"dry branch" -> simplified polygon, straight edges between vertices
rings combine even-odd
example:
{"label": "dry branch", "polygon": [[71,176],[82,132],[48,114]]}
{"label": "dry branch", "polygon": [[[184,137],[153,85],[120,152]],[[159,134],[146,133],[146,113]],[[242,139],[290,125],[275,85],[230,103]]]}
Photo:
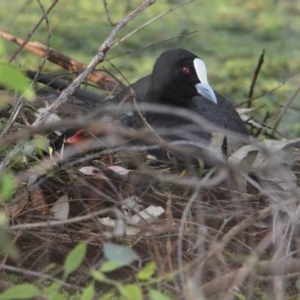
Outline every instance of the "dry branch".
{"label": "dry branch", "polygon": [[247,108],[249,108],[253,105],[252,104],[254,89],[255,85],[260,71],[264,61],[265,49],[264,51],[263,49],[261,54],[255,70],[253,76],[250,87],[248,98]]}
{"label": "dry branch", "polygon": [[[292,259],[280,260],[274,260],[262,261],[260,262],[256,261],[257,265],[250,270],[255,272],[257,276],[282,276],[290,274],[299,274],[300,270],[300,260],[291,258]],[[249,272],[249,267],[243,267],[228,273],[207,283],[202,286],[201,290],[207,297],[221,293],[229,290],[229,288],[232,284],[233,280],[241,273]]]}
{"label": "dry branch", "polygon": [[278,116],[275,122],[272,132],[272,134],[275,134],[277,131],[279,125],[288,109],[292,104],[296,98],[300,91],[300,84],[299,84],[296,89],[295,91],[284,106]]}
{"label": "dry branch", "polygon": [[[29,42],[25,43],[25,41],[17,37],[6,32],[0,31],[0,36],[7,40],[15,43],[23,47],[30,52],[40,57],[43,57],[51,62],[60,66],[64,69],[73,73],[77,74],[82,72],[86,67],[85,65],[67,56],[62,54],[55,50],[46,46],[39,42]],[[106,72],[102,71],[94,70],[89,74],[87,75],[86,79],[98,85],[102,89],[110,91],[117,93],[121,91],[124,87],[120,82],[111,76]]]}
{"label": "dry branch", "polygon": [[40,19],[35,25],[33,29],[29,32],[26,38],[22,42],[20,45],[20,46],[11,57],[9,61],[9,62],[13,61],[16,57],[22,50],[23,48],[28,42],[31,37],[41,24],[45,18],[47,21],[48,16],[51,11],[56,5],[58,2],[58,0],[54,0],[47,10],[46,11],[42,10],[44,11],[43,15]]}

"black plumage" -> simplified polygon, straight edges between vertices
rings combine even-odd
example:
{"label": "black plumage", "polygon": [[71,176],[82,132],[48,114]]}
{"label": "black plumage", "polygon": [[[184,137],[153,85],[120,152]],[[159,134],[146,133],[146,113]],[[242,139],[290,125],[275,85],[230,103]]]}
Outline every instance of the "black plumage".
{"label": "black plumage", "polygon": [[[216,126],[247,136],[248,132],[244,122],[241,119],[231,102],[215,91],[216,100],[217,104],[197,92],[195,85],[200,82],[199,78],[195,77],[192,62],[197,57],[189,51],[182,49],[174,49],[164,52],[156,62],[152,74],[142,78],[123,91],[114,98],[114,103],[118,103],[125,99],[135,98],[138,103],[142,103],[161,104],[188,109],[198,114],[203,118]],[[193,75],[186,77],[181,72],[186,66],[191,68]],[[124,117],[123,123],[132,122],[128,116],[128,120]],[[134,95],[130,90],[134,90]],[[152,119],[156,119],[154,115]]]}
{"label": "black plumage", "polygon": [[[144,120],[156,131],[161,138],[172,144],[185,144],[190,149],[191,144],[204,145],[210,142],[212,134],[216,129],[209,126],[211,124],[216,127],[234,132],[244,136],[245,141],[248,134],[247,129],[231,102],[219,94],[212,90],[207,81],[205,65],[195,54],[183,49],[172,49],[164,52],[157,60],[151,74],[141,79],[119,94],[112,102],[119,103],[125,100],[135,99],[137,104],[153,104],[157,109],[153,111],[142,110],[144,121],[135,110],[129,112],[117,115],[118,121],[121,125],[136,129],[145,126]],[[159,109],[159,105],[169,106],[169,111]],[[202,122],[195,123],[195,114],[201,117]],[[195,69],[195,60],[200,63],[200,70]],[[186,114],[183,116],[175,113],[179,109]],[[203,124],[203,120],[208,121]]]}

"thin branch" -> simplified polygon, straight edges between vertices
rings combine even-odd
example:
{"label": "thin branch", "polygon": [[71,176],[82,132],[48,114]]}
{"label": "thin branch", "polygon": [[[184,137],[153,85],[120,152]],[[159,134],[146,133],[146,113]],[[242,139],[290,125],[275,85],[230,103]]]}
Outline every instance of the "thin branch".
{"label": "thin branch", "polygon": [[251,83],[248,97],[247,108],[250,108],[252,105],[253,96],[254,92],[254,88],[260,71],[264,61],[265,50],[263,49],[262,51],[259,59],[255,70],[253,76],[252,81]]}
{"label": "thin branch", "polygon": [[[298,259],[291,258],[283,260],[282,259],[274,260],[275,259],[260,262],[256,261],[257,265],[255,266],[256,276],[287,276],[292,274],[291,278],[299,275],[300,265],[300,260]],[[225,274],[224,275],[213,280],[207,283],[202,286],[201,291],[208,297],[222,292],[229,289],[227,287],[231,286],[233,279],[241,272],[246,272],[248,267],[244,266],[240,268]],[[271,280],[268,277],[267,280]]]}
{"label": "thin branch", "polygon": [[243,230],[247,228],[256,221],[264,219],[268,216],[270,215],[271,211],[272,211],[270,207],[266,207],[258,212],[256,212],[256,215],[252,215],[246,218],[235,226],[230,229],[222,238],[219,245],[215,248],[219,250],[218,251],[225,248],[236,235]]}
{"label": "thin branch", "polygon": [[[258,100],[263,97],[267,95],[269,95],[275,92],[288,83],[292,81],[297,80],[299,79],[299,75],[295,75],[285,80],[280,82],[274,87],[252,98],[253,101]],[[248,98],[247,100],[241,102],[235,107],[240,107],[248,103]]]}
{"label": "thin branch", "polygon": [[[0,135],[0,138],[7,134],[13,125],[19,114],[22,108],[24,103],[23,98],[22,96],[19,96],[17,103],[14,108],[9,119]],[[50,11],[47,12],[40,1],[37,1],[40,7],[43,14],[45,20],[48,33],[47,38],[47,52],[49,48],[51,35],[50,28],[49,20],[48,18],[48,14]],[[42,69],[45,64],[47,60],[45,59],[44,59],[39,67],[39,70],[43,70]],[[20,48],[25,46],[24,41],[25,43],[29,41],[24,40],[20,47]],[[40,71],[36,73],[36,77],[37,76]],[[48,56],[48,52],[47,54],[46,52],[46,57]],[[35,82],[35,78],[34,77],[33,82]]]}
{"label": "thin branch", "polygon": [[181,218],[178,233],[178,240],[177,255],[179,271],[179,276],[182,290],[185,297],[186,300],[187,298],[187,293],[185,276],[184,272],[183,251],[183,246],[184,234],[186,230],[188,215],[192,206],[196,200],[198,200],[201,196],[200,197],[201,187],[201,183],[199,180],[199,184],[198,186],[195,190],[193,194],[186,205]]}
{"label": "thin branch", "polygon": [[[122,43],[130,37],[145,27],[151,24],[155,21],[178,9],[195,1],[196,0],[192,0],[185,2],[178,5],[174,7],[171,7],[171,8],[155,17],[136,28],[126,35],[119,40],[115,42],[115,44],[110,48],[112,49],[114,48],[121,43]],[[107,2],[104,0],[103,0],[103,1]],[[181,34],[180,37],[182,36]]]}
{"label": "thin branch", "polygon": [[59,0],[54,0],[53,2],[47,10],[45,14],[44,12],[42,16],[40,19],[31,31],[30,31],[25,39],[18,49],[15,51],[9,60],[9,62],[12,62],[16,57],[22,50],[24,47],[28,42],[33,34],[38,28],[44,19],[47,18],[47,17],[52,9],[55,7]]}
{"label": "thin branch", "polygon": [[277,130],[279,125],[283,118],[287,110],[291,105],[300,91],[300,83],[294,93],[287,102],[286,104],[281,111],[277,118],[271,134],[275,134]]}
{"label": "thin branch", "polygon": [[[28,51],[40,57],[45,58],[49,61],[61,67],[66,70],[76,74],[80,73],[84,70],[86,66],[82,63],[61,53],[54,49],[49,47],[49,45],[45,45],[39,42],[27,42],[24,48]],[[94,70],[85,78],[94,83],[102,89],[112,91],[115,93],[121,92],[124,88],[121,82],[120,82],[106,72],[98,70]],[[16,36],[0,30],[0,37],[17,44],[22,45],[24,41]]]}
{"label": "thin branch", "polygon": [[104,10],[105,10],[105,14],[109,23],[112,27],[116,25],[117,24],[113,23],[109,13],[107,1],[105,0],[103,0]]}
{"label": "thin branch", "polygon": [[19,114],[19,113],[23,106],[23,98],[21,97],[20,96],[16,103],[10,116],[3,130],[0,135],[0,138],[7,134],[13,125]]}
{"label": "thin branch", "polygon": [[16,267],[8,265],[4,265],[0,267],[2,268],[1,269],[12,272],[36,277],[40,279],[45,279],[56,282],[60,284],[65,287],[75,289],[73,288],[77,288],[77,286],[75,285],[69,284],[65,282],[50,275],[45,274],[45,273],[33,271]]}
{"label": "thin branch", "polygon": [[70,218],[66,220],[51,220],[43,222],[27,223],[15,225],[8,226],[8,230],[12,231],[22,229],[20,230],[30,229],[41,228],[53,226],[59,226],[80,222],[91,219],[97,217],[102,214],[107,214],[111,212],[113,208],[104,208],[106,209],[101,209],[97,211],[84,215],[71,218]]}
{"label": "thin branch", "polygon": [[253,269],[255,265],[258,261],[258,257],[272,244],[272,232],[268,232],[265,236],[254,249],[254,254],[250,256],[245,262],[242,267],[234,271],[230,272],[207,283],[202,286],[201,290],[207,297],[216,294],[220,293],[227,290],[227,295],[223,299],[227,300],[232,298],[232,294],[229,292],[235,287],[240,286],[245,279],[249,276],[249,274]]}
{"label": "thin branch", "polygon": [[[61,92],[64,89],[68,87],[70,83],[68,81],[60,79],[57,76],[46,73],[42,73],[30,70],[27,70],[26,73],[27,77],[38,82],[50,87]],[[74,96],[87,102],[89,101],[98,102],[102,101],[104,97],[99,94],[90,91],[85,89],[79,88],[74,92]]]}

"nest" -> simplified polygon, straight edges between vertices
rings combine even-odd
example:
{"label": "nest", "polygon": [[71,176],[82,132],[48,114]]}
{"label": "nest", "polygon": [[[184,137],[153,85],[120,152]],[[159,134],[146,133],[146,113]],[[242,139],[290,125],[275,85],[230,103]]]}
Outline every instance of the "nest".
{"label": "nest", "polygon": [[[14,168],[17,188],[11,202],[3,205],[9,216],[9,232],[14,245],[20,255],[6,256],[4,270],[8,272],[13,264],[15,270],[28,270],[40,272],[51,263],[55,262],[58,273],[66,256],[79,241],[88,245],[88,251],[83,265],[69,283],[69,288],[76,290],[90,280],[89,270],[101,265],[104,261],[102,248],[105,243],[110,242],[129,246],[138,254],[140,264],[149,261],[158,262],[157,277],[163,277],[167,274],[174,274],[172,281],[159,280],[158,287],[175,295],[184,285],[184,291],[188,296],[196,292],[189,285],[194,285],[208,297],[218,294],[244,293],[256,297],[271,284],[276,284],[278,277],[285,286],[294,287],[300,269],[298,255],[299,205],[299,141],[266,141],[243,146],[227,158],[207,169],[199,162],[189,162],[172,157],[168,161],[160,162],[148,156],[145,151],[132,150],[127,146],[117,153],[104,147],[93,147],[89,140],[82,143],[65,147],[55,152],[44,150],[19,155]],[[139,267],[137,262],[109,274],[110,278],[127,283],[132,282]],[[24,110],[16,124],[32,118],[32,111]],[[124,132],[118,130],[113,133],[118,141],[125,141]],[[108,289],[107,285],[99,284],[98,289],[103,292]],[[15,130],[17,135],[19,129],[17,124]],[[35,276],[27,275],[34,281]],[[49,131],[49,136],[55,134]]]}

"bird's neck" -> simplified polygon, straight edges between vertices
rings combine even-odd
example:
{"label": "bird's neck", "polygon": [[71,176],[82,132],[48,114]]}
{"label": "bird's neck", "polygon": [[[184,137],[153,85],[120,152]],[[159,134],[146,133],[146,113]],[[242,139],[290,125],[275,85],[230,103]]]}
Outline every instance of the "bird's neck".
{"label": "bird's neck", "polygon": [[180,95],[173,93],[169,90],[164,88],[160,89],[159,89],[154,86],[147,91],[147,96],[146,96],[150,104],[151,103],[160,104],[181,107],[186,107],[187,104],[189,99],[185,99],[183,95]]}

